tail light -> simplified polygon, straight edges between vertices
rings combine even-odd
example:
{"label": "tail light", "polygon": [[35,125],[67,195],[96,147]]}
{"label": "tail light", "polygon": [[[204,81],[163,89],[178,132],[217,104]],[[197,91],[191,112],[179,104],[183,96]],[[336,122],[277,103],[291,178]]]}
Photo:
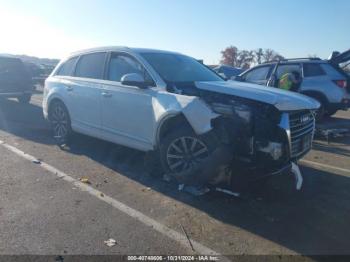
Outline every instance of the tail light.
{"label": "tail light", "polygon": [[335,80],[333,81],[338,87],[342,88],[346,88],[347,86],[347,81],[345,80]]}

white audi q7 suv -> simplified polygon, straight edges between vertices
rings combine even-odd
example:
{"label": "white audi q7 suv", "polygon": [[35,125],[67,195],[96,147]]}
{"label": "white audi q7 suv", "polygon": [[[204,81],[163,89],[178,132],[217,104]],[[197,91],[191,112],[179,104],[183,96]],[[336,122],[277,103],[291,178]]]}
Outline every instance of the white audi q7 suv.
{"label": "white audi q7 suv", "polygon": [[43,110],[45,118],[50,121],[55,138],[61,143],[65,143],[73,131],[95,137],[128,147],[147,152],[159,158],[163,172],[184,183],[206,182],[215,185],[224,183],[229,187],[233,187],[238,181],[253,181],[270,175],[290,172],[293,164],[310,150],[315,127],[314,112],[319,107],[319,103],[311,98],[287,91],[234,81],[225,81],[213,71],[193,58],[177,53],[157,50],[119,47],[105,47],[76,52],[60,62],[46,81],[44,91]]}

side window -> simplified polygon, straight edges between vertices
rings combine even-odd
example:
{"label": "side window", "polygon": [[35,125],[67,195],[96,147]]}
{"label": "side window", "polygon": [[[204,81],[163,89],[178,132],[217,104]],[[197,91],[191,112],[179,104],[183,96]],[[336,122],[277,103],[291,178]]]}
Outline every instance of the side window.
{"label": "side window", "polygon": [[298,72],[300,75],[301,71],[301,68],[299,64],[287,64],[283,65],[279,65],[276,73],[277,79],[280,79],[284,74],[294,72]]}
{"label": "side window", "polygon": [[107,79],[113,81],[120,82],[122,77],[126,74],[135,73],[141,74],[150,85],[155,85],[154,82],[150,76],[141,64],[133,58],[131,56],[123,54],[112,54],[110,60],[108,74]]}
{"label": "side window", "polygon": [[325,73],[323,69],[321,68],[320,64],[305,63],[303,67],[304,69],[304,77],[308,77],[319,76],[325,75]]}
{"label": "side window", "polygon": [[78,59],[78,57],[75,57],[68,60],[64,63],[61,66],[57,72],[56,75],[63,76],[72,76],[74,71],[74,67]]}
{"label": "side window", "polygon": [[104,68],[106,56],[106,53],[93,53],[91,54],[83,55],[79,60],[77,65],[76,67],[75,76],[80,77],[96,79],[103,79],[104,72]]}
{"label": "side window", "polygon": [[269,72],[270,71],[270,67],[268,66],[263,66],[265,67],[260,67],[252,70],[245,75],[245,81],[250,82],[254,82],[266,80]]}

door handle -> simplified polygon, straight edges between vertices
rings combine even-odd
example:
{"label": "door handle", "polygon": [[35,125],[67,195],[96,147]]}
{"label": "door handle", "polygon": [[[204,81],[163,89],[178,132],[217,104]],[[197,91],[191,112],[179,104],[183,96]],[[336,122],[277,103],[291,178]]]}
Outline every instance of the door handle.
{"label": "door handle", "polygon": [[107,98],[112,97],[112,94],[108,92],[102,92],[102,96]]}
{"label": "door handle", "polygon": [[66,90],[69,92],[73,91],[73,87],[69,86],[65,88],[67,89]]}

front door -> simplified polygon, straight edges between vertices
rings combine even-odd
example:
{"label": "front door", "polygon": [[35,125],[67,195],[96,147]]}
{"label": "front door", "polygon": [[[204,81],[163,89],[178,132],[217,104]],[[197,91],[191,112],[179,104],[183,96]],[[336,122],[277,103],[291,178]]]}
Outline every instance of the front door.
{"label": "front door", "polygon": [[[152,144],[155,125],[152,101],[157,92],[152,89],[153,82],[144,68],[136,59],[129,55],[124,53],[112,53],[110,58],[106,76],[107,80],[104,82],[101,93],[102,117],[102,125],[106,138],[113,142],[134,148],[147,151],[153,148]],[[122,85],[121,80],[122,76],[130,73],[138,73],[144,75],[146,80],[150,83],[150,87],[145,89],[141,89],[137,87]]]}

